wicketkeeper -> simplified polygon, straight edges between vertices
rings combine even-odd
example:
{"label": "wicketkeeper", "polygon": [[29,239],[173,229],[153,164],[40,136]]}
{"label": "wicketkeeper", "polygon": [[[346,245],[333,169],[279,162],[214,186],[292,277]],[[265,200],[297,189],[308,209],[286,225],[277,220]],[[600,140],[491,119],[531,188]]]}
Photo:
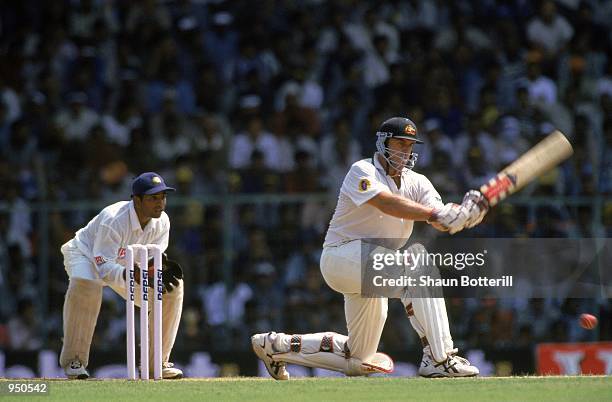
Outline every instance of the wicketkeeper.
{"label": "wicketkeeper", "polygon": [[[105,208],[83,228],[76,232],[75,237],[61,247],[66,272],[70,278],[63,309],[63,345],[60,357],[60,363],[69,379],[85,379],[89,377],[87,370],[91,343],[101,305],[103,286],[109,286],[122,297],[126,298],[125,261],[125,249],[132,244],[156,244],[161,246],[163,252],[168,248],[170,221],[164,210],[166,205],[166,193],[176,189],[167,186],[161,176],[151,171],[138,176],[132,183],[132,200],[118,202]],[[169,362],[169,357],[174,344],[182,312],[183,294],[182,270],[179,265],[164,258],[163,275],[164,294],[162,298],[163,307],[162,340],[163,379],[181,378],[183,373]],[[136,304],[140,301],[140,288],[136,286]],[[152,342],[149,361],[153,362]],[[150,326],[150,340],[154,326]]]}
{"label": "wicketkeeper", "polygon": [[[272,377],[278,380],[289,379],[286,363],[333,370],[352,376],[391,371],[394,364],[389,357],[376,351],[387,316],[388,298],[365,298],[361,296],[361,239],[387,239],[396,242],[387,249],[392,253],[406,244],[412,232],[414,221],[425,221],[439,230],[453,233],[480,224],[489,207],[479,192],[472,190],[467,193],[462,204],[443,203],[439,194],[426,177],[413,171],[417,156],[412,150],[414,144],[423,142],[417,137],[417,128],[409,118],[394,117],[384,122],[377,132],[377,151],[372,158],[360,160],[353,164],[343,182],[335,211],[326,236],[320,263],[322,274],[328,286],[344,295],[348,336],[330,332],[298,335],[271,332],[252,335],[252,346]],[[421,338],[423,346],[423,357],[418,373],[425,377],[453,377],[478,375],[480,371],[465,359],[458,356],[450,334],[444,298],[418,297],[407,291],[401,299],[413,327]]]}

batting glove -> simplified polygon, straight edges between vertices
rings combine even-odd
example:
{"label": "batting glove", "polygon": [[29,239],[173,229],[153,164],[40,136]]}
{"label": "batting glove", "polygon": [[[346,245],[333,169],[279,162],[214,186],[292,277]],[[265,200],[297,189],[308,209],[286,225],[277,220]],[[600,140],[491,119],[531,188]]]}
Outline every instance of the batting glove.
{"label": "batting glove", "polygon": [[448,230],[451,235],[462,230],[469,218],[469,211],[464,206],[453,203],[447,203],[442,207],[433,211],[431,217],[428,219],[428,223],[436,223]]}
{"label": "batting glove", "polygon": [[489,205],[487,200],[479,191],[475,190],[469,190],[464,197],[461,205],[468,210],[469,217],[465,225],[465,228],[471,228],[479,224],[483,219],[489,209]]}

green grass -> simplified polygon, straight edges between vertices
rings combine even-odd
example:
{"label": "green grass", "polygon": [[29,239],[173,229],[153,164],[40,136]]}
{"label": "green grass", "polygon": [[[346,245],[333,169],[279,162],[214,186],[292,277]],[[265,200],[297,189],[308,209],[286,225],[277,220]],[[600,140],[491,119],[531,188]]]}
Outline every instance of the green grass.
{"label": "green grass", "polygon": [[[192,379],[140,382],[129,382],[125,380],[92,380],[84,381],[50,380],[49,385],[50,394],[43,396],[9,396],[5,393],[0,394],[0,401],[144,401],[151,402],[162,401],[177,402],[194,400],[201,401],[264,401],[268,402],[283,401],[441,401],[448,402],[547,401],[612,401],[612,377],[598,376],[563,377],[519,377],[497,378],[448,379],[394,378],[310,378],[279,382],[268,379],[247,378]],[[5,382],[10,380],[0,379],[0,388],[7,390]]]}

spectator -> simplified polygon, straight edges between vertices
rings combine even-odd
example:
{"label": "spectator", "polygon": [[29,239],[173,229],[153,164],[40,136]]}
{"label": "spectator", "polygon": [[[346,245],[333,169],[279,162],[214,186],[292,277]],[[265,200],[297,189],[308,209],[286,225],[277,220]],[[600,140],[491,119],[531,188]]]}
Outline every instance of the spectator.
{"label": "spectator", "polygon": [[237,32],[231,29],[231,25],[233,22],[233,17],[229,12],[221,11],[212,16],[211,30],[203,32],[204,42],[204,48],[207,55],[207,59],[214,63],[217,75],[221,81],[225,83],[230,82],[232,67],[238,54],[238,44],[239,40]]}
{"label": "spectator", "polygon": [[601,164],[599,170],[599,191],[603,194],[608,195],[612,195],[612,119],[608,118],[604,124],[604,143],[600,155]]}
{"label": "spectator", "polygon": [[272,328],[282,322],[283,314],[282,316],[283,296],[284,290],[280,285],[280,281],[277,280],[276,268],[269,262],[265,261],[257,262],[252,266],[252,276],[250,281],[253,285],[255,312],[255,328],[262,330],[267,330],[264,328]]}
{"label": "spectator", "polygon": [[427,138],[427,146],[418,147],[418,161],[419,167],[427,167],[431,165],[433,158],[433,154],[437,152],[441,152],[448,155],[459,154],[464,150],[460,149],[458,153],[454,148],[453,143],[447,135],[442,130],[440,123],[437,119],[429,119],[424,122],[422,129],[425,133],[425,138]]}
{"label": "spectator", "polygon": [[56,120],[56,124],[63,130],[64,138],[70,141],[85,141],[94,125],[98,123],[99,117],[96,112],[86,106],[87,98],[86,94],[80,92],[70,94],[68,98],[69,109],[63,111],[58,114]]}
{"label": "spectator", "polygon": [[131,136],[132,130],[140,128],[143,124],[143,120],[136,106],[127,99],[123,99],[117,106],[115,113],[108,113],[102,116],[101,124],[102,124],[108,138],[111,141],[122,147],[127,147],[131,140]]}
{"label": "spectator", "polygon": [[453,156],[453,162],[455,166],[464,166],[467,159],[473,149],[478,149],[480,155],[486,164],[485,167],[489,169],[498,167],[498,149],[497,144],[492,135],[482,128],[481,116],[474,114],[467,116],[466,130],[456,138],[452,152],[446,151]]}
{"label": "spectator", "polygon": [[168,93],[164,101],[163,111],[152,118],[151,123],[151,130],[153,142],[152,147],[153,155],[159,160],[167,162],[173,162],[179,157],[187,155],[192,151],[193,143],[193,139],[188,136],[187,125],[185,115],[179,112],[176,108],[174,94]]}
{"label": "spectator", "polygon": [[352,135],[350,125],[350,121],[346,116],[335,121],[333,127],[333,131],[324,136],[321,141],[320,150],[320,154],[321,166],[326,173],[326,185],[329,190],[335,192],[339,189],[345,174],[350,165],[361,158],[362,153],[361,148],[358,142]]}
{"label": "spectator", "polygon": [[25,299],[18,302],[17,315],[10,319],[7,325],[8,329],[10,344],[10,348],[17,350],[31,350],[36,351],[43,345],[42,340],[40,337],[40,327],[39,322],[36,318],[34,303],[30,299]]}
{"label": "spectator", "polygon": [[542,74],[541,65],[537,62],[532,62],[528,64],[527,71],[527,79],[526,84],[528,88],[529,97],[532,103],[536,104],[540,103],[545,104],[551,104],[557,102],[557,88],[553,80]]}
{"label": "spectator", "polygon": [[527,24],[526,34],[528,39],[535,47],[544,51],[548,59],[558,56],[565,48],[570,39],[573,37],[574,31],[572,27],[564,17],[558,14],[555,2],[551,0],[544,0],[539,9],[538,15]]}
{"label": "spectator", "polygon": [[247,120],[245,130],[234,137],[230,150],[229,163],[232,168],[237,169],[243,168],[254,162],[251,157],[256,149],[263,155],[265,166],[270,169],[276,168],[276,164],[280,157],[278,143],[275,137],[265,129],[262,119],[258,116],[252,116]]}

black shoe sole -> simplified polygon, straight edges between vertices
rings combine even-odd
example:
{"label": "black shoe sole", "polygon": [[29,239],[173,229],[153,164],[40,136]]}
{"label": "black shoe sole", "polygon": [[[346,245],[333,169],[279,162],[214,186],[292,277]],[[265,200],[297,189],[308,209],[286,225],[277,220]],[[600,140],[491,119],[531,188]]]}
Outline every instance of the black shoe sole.
{"label": "black shoe sole", "polygon": [[477,374],[462,376],[447,376],[439,374],[423,375],[419,374],[420,377],[425,378],[465,378],[476,377],[479,375]]}
{"label": "black shoe sole", "polygon": [[79,374],[81,375],[70,377],[71,376],[67,376],[67,379],[72,380],[85,380],[89,378],[89,375],[87,374]]}

